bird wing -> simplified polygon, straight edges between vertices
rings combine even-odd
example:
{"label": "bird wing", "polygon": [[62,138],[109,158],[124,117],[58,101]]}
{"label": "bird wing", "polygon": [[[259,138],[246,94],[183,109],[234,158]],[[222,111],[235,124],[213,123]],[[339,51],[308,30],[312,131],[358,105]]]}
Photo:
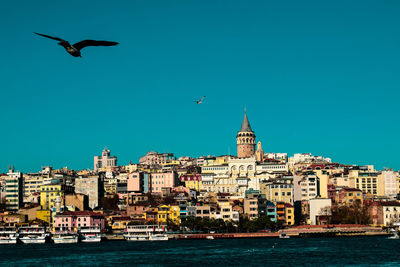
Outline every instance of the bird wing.
{"label": "bird wing", "polygon": [[206,96],[203,96],[200,100],[200,101],[204,99]]}
{"label": "bird wing", "polygon": [[34,32],[34,33],[43,37],[49,38],[54,40],[61,41],[61,42],[66,41],[62,39],[57,37],[53,37],[51,36],[38,33]]}
{"label": "bird wing", "polygon": [[85,40],[78,42],[74,44],[73,43],[73,47],[79,50],[83,49],[84,47],[91,46],[113,46],[119,44],[118,42],[103,41],[89,40]]}

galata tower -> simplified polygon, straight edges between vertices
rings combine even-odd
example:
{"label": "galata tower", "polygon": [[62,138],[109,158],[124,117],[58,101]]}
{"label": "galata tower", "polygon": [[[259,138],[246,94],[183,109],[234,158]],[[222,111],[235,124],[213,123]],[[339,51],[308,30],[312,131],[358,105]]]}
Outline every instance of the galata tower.
{"label": "galata tower", "polygon": [[256,137],[254,133],[251,128],[250,124],[247,117],[246,110],[245,111],[244,118],[242,123],[241,128],[237,135],[237,155],[239,158],[250,157],[254,155],[255,153],[255,139]]}

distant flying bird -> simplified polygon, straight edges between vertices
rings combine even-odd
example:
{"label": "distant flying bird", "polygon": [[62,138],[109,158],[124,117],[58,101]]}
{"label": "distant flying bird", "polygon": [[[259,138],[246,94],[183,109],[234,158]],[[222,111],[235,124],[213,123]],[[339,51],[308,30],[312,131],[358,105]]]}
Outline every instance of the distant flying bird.
{"label": "distant flying bird", "polygon": [[192,101],[195,102],[198,104],[201,104],[203,100],[206,96],[201,97],[198,101]]}
{"label": "distant flying bird", "polygon": [[81,55],[80,50],[88,46],[113,46],[118,44],[120,43],[107,41],[86,40],[84,40],[76,43],[72,45],[67,41],[60,38],[42,34],[34,32],[34,33],[43,37],[44,37],[59,41],[59,43],[58,44],[64,47],[68,53],[75,57],[81,57]]}

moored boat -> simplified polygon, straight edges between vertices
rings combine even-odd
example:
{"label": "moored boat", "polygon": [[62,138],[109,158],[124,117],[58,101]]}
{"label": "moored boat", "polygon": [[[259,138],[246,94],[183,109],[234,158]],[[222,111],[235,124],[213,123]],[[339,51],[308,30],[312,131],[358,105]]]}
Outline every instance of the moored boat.
{"label": "moored boat", "polygon": [[157,225],[128,225],[125,232],[124,237],[127,241],[166,241],[168,240],[168,236],[166,233],[166,229]]}
{"label": "moored boat", "polygon": [[41,244],[45,243],[48,236],[50,236],[46,232],[44,227],[40,226],[28,226],[24,227],[20,227],[19,230],[19,234],[18,238],[22,243],[29,244]]}
{"label": "moored boat", "polygon": [[78,236],[77,232],[71,231],[68,229],[56,228],[54,233],[53,234],[52,239],[55,244],[70,243],[78,243]]}
{"label": "moored boat", "polygon": [[17,230],[15,227],[0,227],[0,244],[16,244],[18,235]]}
{"label": "moored boat", "polygon": [[81,242],[89,243],[96,242],[101,242],[101,230],[99,226],[94,226],[90,227],[84,227],[80,228],[80,238]]}

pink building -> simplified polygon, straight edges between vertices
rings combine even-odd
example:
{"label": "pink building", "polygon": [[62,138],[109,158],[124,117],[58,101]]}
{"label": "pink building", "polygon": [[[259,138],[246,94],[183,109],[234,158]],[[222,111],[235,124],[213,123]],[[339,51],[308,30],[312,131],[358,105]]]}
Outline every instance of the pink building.
{"label": "pink building", "polygon": [[165,188],[172,188],[178,186],[179,184],[178,174],[176,172],[172,171],[171,172],[157,173],[151,173],[150,186],[151,190],[149,190],[153,193],[162,193],[162,189]]}
{"label": "pink building", "polygon": [[143,192],[143,173],[137,172],[133,172],[129,174],[127,182],[127,192],[133,192],[138,193]]}
{"label": "pink building", "polygon": [[171,160],[174,159],[174,155],[171,153],[157,153],[159,152],[150,151],[144,156],[139,158],[139,164],[152,165],[160,165],[166,163]]}
{"label": "pink building", "polygon": [[71,230],[76,229],[83,227],[90,227],[99,226],[102,231],[105,229],[105,222],[104,217],[102,214],[90,211],[81,211],[69,212],[69,211],[54,216],[54,228],[66,228]]}

